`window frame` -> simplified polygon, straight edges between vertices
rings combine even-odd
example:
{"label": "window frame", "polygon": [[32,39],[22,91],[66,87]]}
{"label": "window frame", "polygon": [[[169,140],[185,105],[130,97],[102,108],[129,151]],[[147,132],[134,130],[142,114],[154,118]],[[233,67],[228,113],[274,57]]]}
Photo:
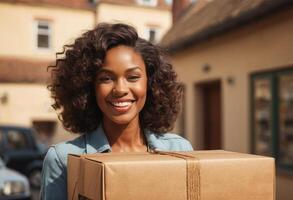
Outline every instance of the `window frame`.
{"label": "window frame", "polygon": [[279,126],[279,121],[280,117],[279,112],[280,105],[279,94],[279,81],[281,76],[285,74],[293,74],[293,66],[287,67],[274,70],[254,73],[250,75],[250,117],[251,147],[251,152],[254,153],[256,152],[255,147],[256,147],[255,132],[255,119],[254,112],[255,114],[254,95],[255,90],[254,85],[254,81],[260,79],[268,79],[270,82],[270,90],[272,98],[271,109],[271,114],[270,112],[271,120],[271,149],[272,154],[271,156],[275,158],[276,162],[276,166],[281,169],[293,172],[293,164],[285,164],[280,162],[280,158],[279,137],[280,133]]}
{"label": "window frame", "polygon": [[146,6],[155,7],[158,5],[158,0],[151,0],[148,2],[143,1],[145,0],[137,0],[137,3],[140,5]]}
{"label": "window frame", "polygon": [[[161,30],[157,27],[150,26],[146,27],[145,32],[145,34],[146,37],[145,38],[149,41],[153,43],[157,43],[159,40],[158,36],[160,31]],[[154,30],[155,34],[155,36],[154,41],[150,41],[150,31],[153,30]]]}
{"label": "window frame", "polygon": [[[52,24],[50,20],[40,19],[36,19],[34,22],[34,46],[35,50],[43,52],[47,52],[52,50]],[[38,45],[39,27],[40,24],[47,25],[48,27],[48,32],[47,30],[48,38],[48,47],[39,47]],[[44,33],[43,35],[45,35]]]}
{"label": "window frame", "polygon": [[173,0],[165,0],[165,4],[169,5],[170,7],[173,3]]}

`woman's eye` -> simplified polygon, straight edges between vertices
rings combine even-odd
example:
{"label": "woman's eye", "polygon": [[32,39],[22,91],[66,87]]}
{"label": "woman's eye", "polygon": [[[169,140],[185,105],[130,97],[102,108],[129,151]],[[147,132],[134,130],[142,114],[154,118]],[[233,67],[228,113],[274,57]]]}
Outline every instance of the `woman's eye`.
{"label": "woman's eye", "polygon": [[131,81],[136,81],[141,77],[137,75],[130,75],[132,76],[128,76],[128,80]]}
{"label": "woman's eye", "polygon": [[98,78],[99,82],[108,83],[106,82],[111,82],[112,80],[113,79],[109,76],[102,76]]}

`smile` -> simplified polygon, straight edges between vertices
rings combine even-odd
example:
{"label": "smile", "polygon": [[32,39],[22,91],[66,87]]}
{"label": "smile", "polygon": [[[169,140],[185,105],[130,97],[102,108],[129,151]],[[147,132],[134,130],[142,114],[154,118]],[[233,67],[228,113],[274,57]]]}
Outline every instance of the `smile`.
{"label": "smile", "polygon": [[124,113],[128,111],[131,108],[132,104],[136,101],[134,100],[117,100],[115,101],[108,101],[108,102],[115,111],[119,113]]}
{"label": "smile", "polygon": [[110,102],[110,104],[116,107],[126,107],[132,104],[132,101],[127,101],[129,102]]}

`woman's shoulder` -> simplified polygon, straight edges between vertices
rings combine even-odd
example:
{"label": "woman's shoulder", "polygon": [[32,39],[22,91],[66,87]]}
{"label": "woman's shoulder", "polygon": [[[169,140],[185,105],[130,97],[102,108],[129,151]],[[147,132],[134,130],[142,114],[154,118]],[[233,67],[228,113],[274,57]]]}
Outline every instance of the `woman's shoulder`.
{"label": "woman's shoulder", "polygon": [[172,151],[192,151],[193,149],[193,148],[189,141],[181,136],[177,134],[173,133],[167,133],[161,134],[150,132],[149,133],[149,139],[151,140],[152,148],[163,150]]}
{"label": "woman's shoulder", "polygon": [[73,140],[59,143],[51,146],[48,150],[44,160],[42,172],[42,184],[40,193],[41,199],[67,199],[66,189],[67,171],[67,158],[68,154],[80,154],[84,153],[85,149],[85,140],[83,136],[79,136]]}
{"label": "woman's shoulder", "polygon": [[63,142],[50,146],[45,158],[46,160],[55,161],[59,161],[59,163],[65,167],[67,166],[67,158],[68,154],[81,154],[85,152],[85,140],[83,135],[80,136],[72,140]]}

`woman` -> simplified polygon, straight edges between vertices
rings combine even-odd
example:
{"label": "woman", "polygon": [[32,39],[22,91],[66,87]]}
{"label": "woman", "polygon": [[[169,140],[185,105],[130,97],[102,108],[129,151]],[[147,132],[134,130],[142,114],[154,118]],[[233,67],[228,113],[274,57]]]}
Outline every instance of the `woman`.
{"label": "woman", "polygon": [[166,133],[172,128],[179,111],[182,87],[176,80],[176,75],[171,66],[166,60],[165,56],[159,48],[143,39],[139,38],[136,31],[133,27],[123,24],[99,24],[95,29],[85,33],[71,45],[66,45],[63,52],[58,54],[65,57],[57,59],[56,66],[52,66],[52,83],[49,88],[55,101],[54,108],[61,111],[59,117],[66,129],[74,133],[83,133],[77,139],[52,146],[45,157],[42,176],[41,199],[67,200],[67,153],[76,154],[114,152],[145,152],[151,149],[156,149],[170,151],[188,151],[193,149],[188,141],[175,134]]}

